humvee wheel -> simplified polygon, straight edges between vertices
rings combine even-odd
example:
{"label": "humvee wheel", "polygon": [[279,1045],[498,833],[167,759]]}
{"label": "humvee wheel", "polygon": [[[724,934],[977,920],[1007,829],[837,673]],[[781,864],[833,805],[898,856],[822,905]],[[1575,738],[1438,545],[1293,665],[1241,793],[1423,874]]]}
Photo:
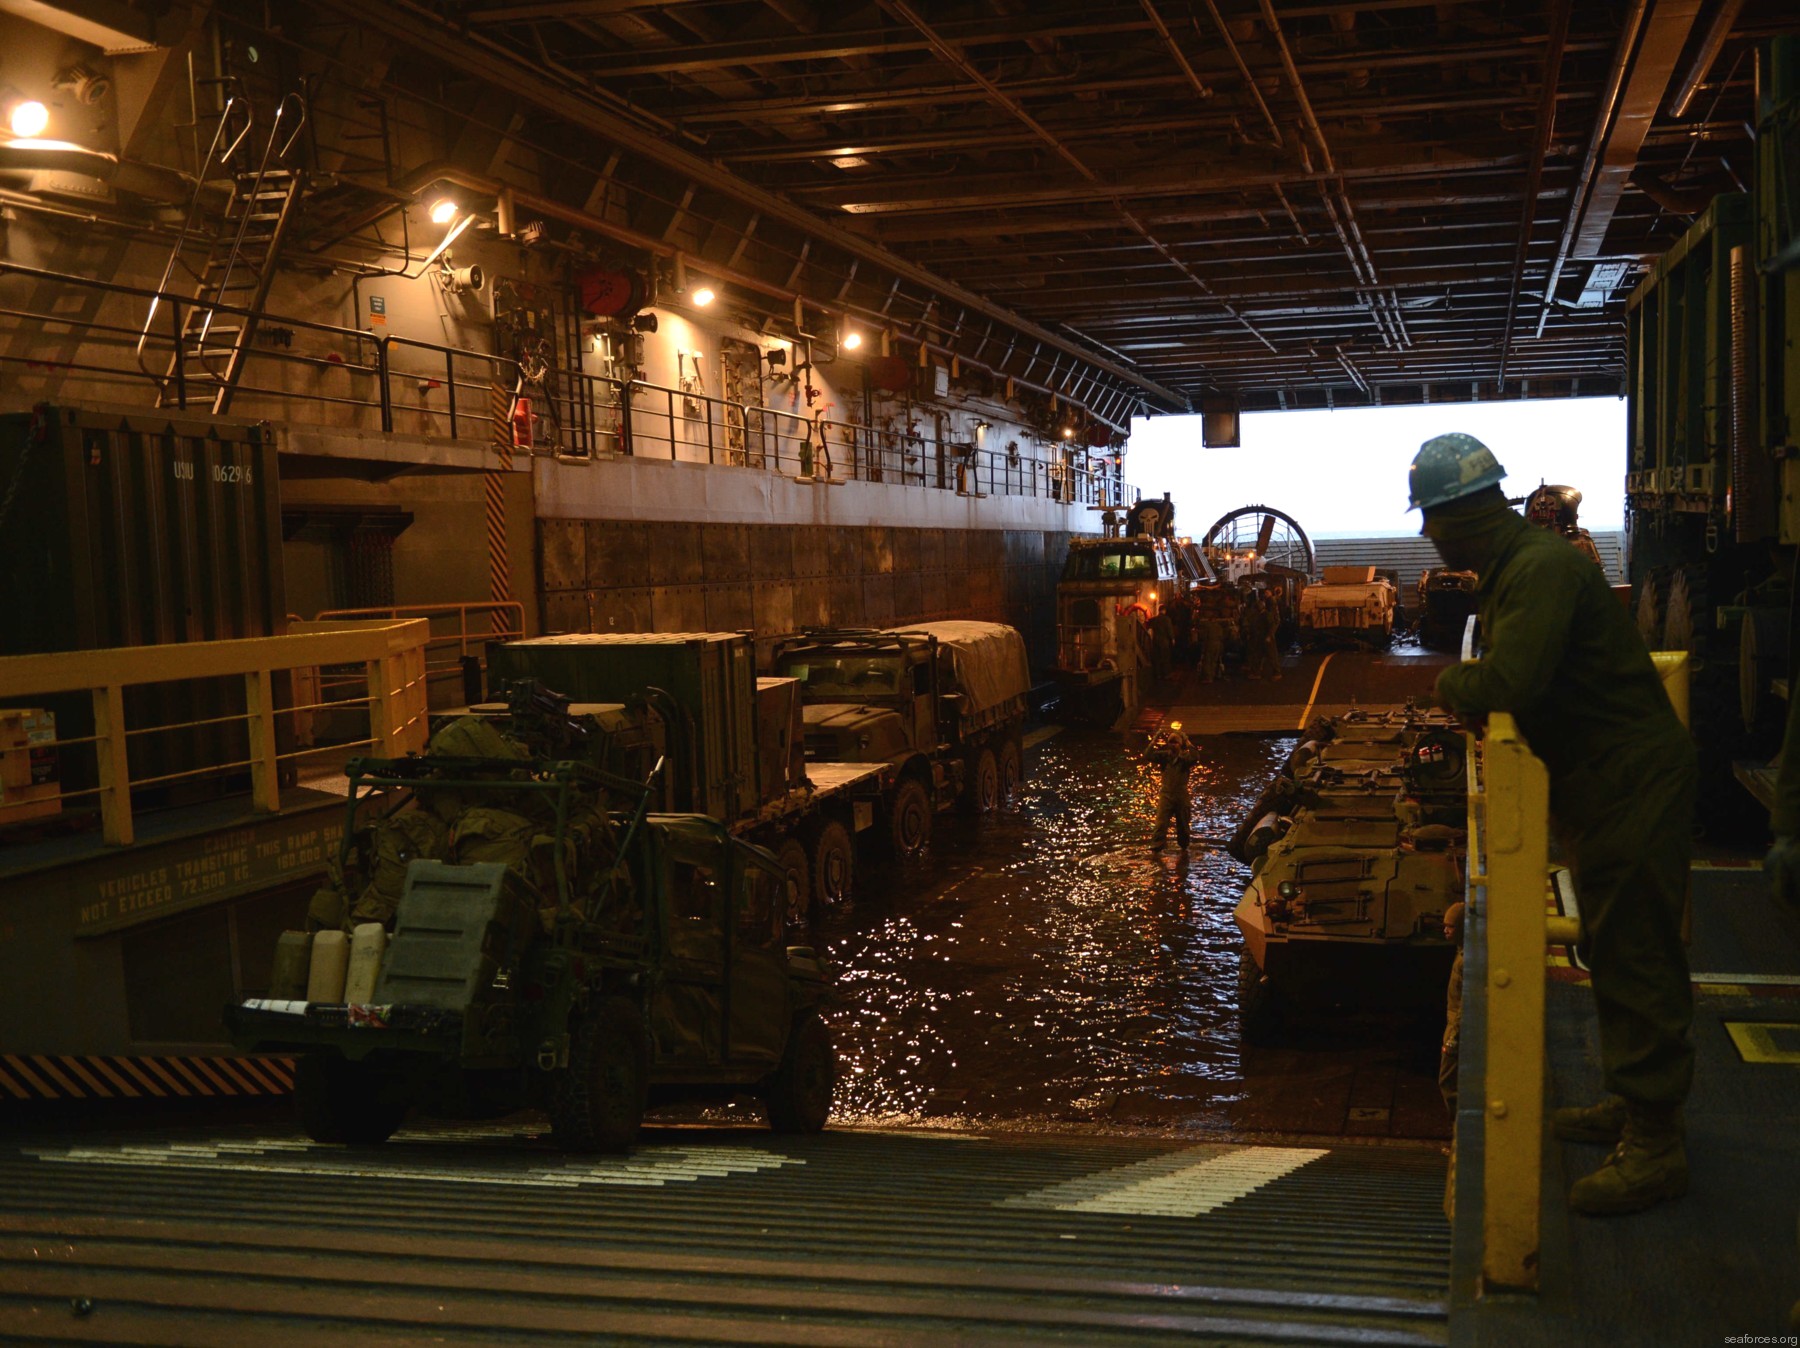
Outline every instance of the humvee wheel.
{"label": "humvee wheel", "polygon": [[965,766],[965,778],[963,804],[966,812],[978,815],[992,813],[997,807],[1001,798],[1000,770],[997,756],[992,748],[984,746],[970,756]]}
{"label": "humvee wheel", "polygon": [[407,1113],[407,1105],[378,1069],[331,1054],[309,1053],[299,1059],[294,1072],[294,1097],[302,1129],[317,1143],[351,1145],[375,1145],[385,1142],[397,1129]]}
{"label": "humvee wheel", "polygon": [[1240,951],[1238,983],[1240,1035],[1243,1042],[1254,1045],[1269,1042],[1280,1027],[1281,1013],[1277,997],[1271,984],[1248,951]]}
{"label": "humvee wheel", "polygon": [[568,1150],[590,1152],[623,1151],[636,1139],[646,1105],[647,1071],[643,1024],[637,1009],[625,998],[609,997],[592,1004],[572,1029],[567,1068],[554,1074],[547,1104],[554,1144]]}
{"label": "humvee wheel", "polygon": [[815,905],[820,909],[835,907],[847,901],[852,894],[854,867],[854,848],[848,828],[838,820],[827,820],[818,830],[812,842],[811,867]]}
{"label": "humvee wheel", "polygon": [[794,1024],[780,1064],[761,1087],[771,1130],[783,1133],[813,1133],[822,1130],[828,1118],[836,1076],[836,1054],[827,1028],[816,1014],[808,1014]]}
{"label": "humvee wheel", "polygon": [[789,836],[775,850],[776,861],[787,875],[787,920],[790,927],[804,926],[811,917],[812,909],[811,875],[808,862],[808,850],[798,839]]}
{"label": "humvee wheel", "polygon": [[907,777],[898,784],[890,809],[889,824],[889,839],[893,853],[904,858],[914,857],[923,852],[930,839],[933,812],[931,798],[925,786],[915,778]]}
{"label": "humvee wheel", "polygon": [[1022,745],[1017,735],[1008,737],[1002,746],[999,756],[1000,793],[1002,804],[1009,808],[1017,808],[1023,783],[1023,772]]}

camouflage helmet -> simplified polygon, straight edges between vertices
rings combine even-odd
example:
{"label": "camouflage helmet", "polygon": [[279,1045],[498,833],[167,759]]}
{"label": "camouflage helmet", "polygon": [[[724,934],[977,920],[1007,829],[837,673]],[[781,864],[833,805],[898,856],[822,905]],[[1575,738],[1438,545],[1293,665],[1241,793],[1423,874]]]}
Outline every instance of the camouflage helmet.
{"label": "camouflage helmet", "polygon": [[1500,483],[1506,474],[1490,449],[1473,436],[1463,433],[1447,433],[1424,442],[1412,463],[1409,474],[1410,509],[1430,509]]}
{"label": "camouflage helmet", "polygon": [[428,748],[430,755],[446,757],[496,758],[527,758],[527,752],[486,718],[466,714],[438,730],[431,738]]}

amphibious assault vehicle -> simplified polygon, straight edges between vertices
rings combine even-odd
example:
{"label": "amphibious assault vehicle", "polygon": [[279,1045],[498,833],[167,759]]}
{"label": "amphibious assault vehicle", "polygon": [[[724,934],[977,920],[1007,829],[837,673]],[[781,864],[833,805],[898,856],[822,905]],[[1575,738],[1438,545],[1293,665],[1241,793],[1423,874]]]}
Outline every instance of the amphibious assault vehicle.
{"label": "amphibious assault vehicle", "polygon": [[1445,715],[1408,706],[1387,715],[1354,712],[1316,721],[1230,841],[1231,853],[1253,867],[1252,878],[1234,915],[1244,940],[1240,966],[1240,1013],[1246,1041],[1266,1039],[1287,1010],[1441,1010],[1454,947],[1443,935],[1443,914],[1463,894],[1466,858],[1466,755],[1464,739]]}

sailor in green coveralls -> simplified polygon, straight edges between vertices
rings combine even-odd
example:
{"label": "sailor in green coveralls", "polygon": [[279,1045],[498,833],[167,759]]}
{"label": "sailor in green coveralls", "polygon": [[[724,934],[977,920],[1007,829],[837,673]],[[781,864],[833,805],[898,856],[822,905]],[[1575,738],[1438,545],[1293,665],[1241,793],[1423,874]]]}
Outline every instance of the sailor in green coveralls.
{"label": "sailor in green coveralls", "polygon": [[1593,1215],[1632,1212],[1685,1193],[1688,1180],[1681,1112],[1693,1075],[1691,986],[1681,931],[1686,895],[1697,767],[1693,743],[1673,710],[1641,637],[1600,570],[1562,538],[1535,527],[1509,507],[1498,485],[1505,473],[1489,449],[1469,435],[1449,434],[1427,441],[1411,464],[1411,505],[1423,511],[1423,529],[1449,567],[1478,572],[1483,657],[1444,671],[1437,683],[1438,700],[1476,726],[1491,712],[1508,712],[1549,773],[1551,811],[1580,895],[1607,1097],[1595,1105],[1556,1111],[1557,1137],[1612,1145],[1604,1164],[1571,1187],[1571,1208]]}

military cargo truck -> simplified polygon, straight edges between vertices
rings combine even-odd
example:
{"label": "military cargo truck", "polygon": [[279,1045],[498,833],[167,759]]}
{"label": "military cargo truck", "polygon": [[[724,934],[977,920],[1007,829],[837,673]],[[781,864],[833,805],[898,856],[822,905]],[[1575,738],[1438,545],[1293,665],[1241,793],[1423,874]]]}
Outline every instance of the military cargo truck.
{"label": "military cargo truck", "polygon": [[[533,1106],[548,1112],[554,1141],[573,1150],[618,1150],[633,1141],[646,1106],[660,1098],[757,1093],[777,1130],[815,1131],[825,1124],[836,1071],[831,1038],[819,1014],[828,979],[812,950],[785,944],[782,869],[767,851],[745,844],[707,815],[651,813],[650,789],[573,760],[539,758],[480,718],[466,718],[439,732],[426,756],[350,762],[350,818],[331,884],[315,898],[310,952],[301,933],[297,966],[278,949],[272,994],[227,1007],[226,1023],[242,1050],[299,1054],[294,1089],[303,1127],[316,1141],[361,1144],[384,1142],[414,1108],[443,1117],[482,1119]],[[369,824],[364,799],[372,789],[393,793],[401,803]],[[349,975],[324,952],[343,950],[345,926],[356,932]],[[489,756],[446,752],[490,748]]]}
{"label": "military cargo truck", "polygon": [[[756,677],[754,642],[748,633],[564,634],[507,643],[489,652],[489,677],[498,687],[530,680],[572,699],[571,709],[604,717],[613,728],[596,765],[635,776],[651,743],[667,758],[657,804],[662,810],[707,814],[737,836],[775,853],[790,878],[790,918],[798,925],[819,909],[848,899],[853,887],[855,837],[872,828],[884,809],[884,774],[868,760],[806,755],[801,683],[788,679]],[[623,758],[629,744],[638,744],[637,758]]]}
{"label": "military cargo truck", "polygon": [[799,680],[804,705],[807,764],[837,760],[880,765],[886,843],[894,854],[910,857],[927,847],[935,812],[959,804],[972,813],[987,813],[1016,798],[1023,771],[1021,732],[1030,680],[1023,639],[1015,629],[1001,624],[957,620],[884,630],[813,628],[775,645],[775,672]]}
{"label": "military cargo truck", "polygon": [[1268,1038],[1288,1010],[1441,1010],[1454,948],[1443,936],[1443,913],[1463,895],[1466,860],[1466,771],[1464,739],[1445,715],[1408,707],[1380,717],[1358,712],[1317,721],[1234,835],[1231,853],[1252,866],[1252,878],[1234,914],[1244,942],[1240,960],[1240,1018],[1246,1041]]}
{"label": "military cargo truck", "polygon": [[1149,663],[1148,623],[1180,603],[1187,586],[1172,537],[1141,535],[1124,537],[1072,539],[1057,590],[1058,655],[1051,674],[1059,689],[1061,706],[1068,719],[1110,724],[1136,711],[1140,673]]}

